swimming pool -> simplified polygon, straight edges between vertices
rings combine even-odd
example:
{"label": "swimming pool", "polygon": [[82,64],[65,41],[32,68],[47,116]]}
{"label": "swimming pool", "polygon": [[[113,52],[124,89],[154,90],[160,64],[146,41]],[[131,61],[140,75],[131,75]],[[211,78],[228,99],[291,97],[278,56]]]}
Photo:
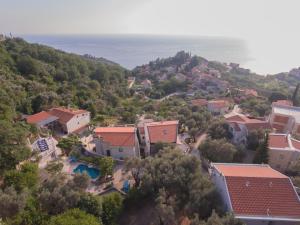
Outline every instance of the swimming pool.
{"label": "swimming pool", "polygon": [[88,167],[87,165],[81,164],[77,166],[73,171],[75,173],[81,173],[86,172],[91,179],[95,179],[95,178],[99,177],[100,173],[101,172],[97,169],[92,167]]}

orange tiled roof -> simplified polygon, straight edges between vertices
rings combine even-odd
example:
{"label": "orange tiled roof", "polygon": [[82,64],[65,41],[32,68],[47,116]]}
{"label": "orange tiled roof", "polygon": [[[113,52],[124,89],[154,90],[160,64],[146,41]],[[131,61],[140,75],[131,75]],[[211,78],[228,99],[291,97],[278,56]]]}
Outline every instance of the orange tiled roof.
{"label": "orange tiled roof", "polygon": [[59,118],[59,122],[64,124],[68,122],[70,120],[76,115],[84,113],[86,113],[89,111],[78,109],[72,109],[60,107],[56,108],[54,108],[49,111],[50,114]]}
{"label": "orange tiled roof", "polygon": [[41,122],[41,121],[49,119],[51,117],[52,117],[54,116],[44,111],[41,111],[41,112],[31,115],[26,118],[27,123],[34,124]]}
{"label": "orange tiled roof", "polygon": [[149,135],[150,143],[156,143],[160,142],[171,143],[176,143],[177,139],[178,121],[163,121],[159,122],[155,122],[147,123],[145,124],[146,128],[148,131]]}
{"label": "orange tiled roof", "polygon": [[95,134],[101,137],[104,141],[109,143],[113,146],[124,146],[131,147],[135,146],[135,133],[136,129],[133,127],[99,127],[94,130]]}
{"label": "orange tiled roof", "polygon": [[215,108],[223,108],[228,106],[229,104],[229,102],[225,100],[210,100],[212,101],[208,101],[208,104]]}
{"label": "orange tiled roof", "polygon": [[266,129],[270,128],[270,124],[266,121],[255,119],[249,118],[244,115],[240,114],[236,115],[234,115],[226,118],[226,122],[227,121],[231,123],[244,124],[247,128],[249,130],[262,129]]}
{"label": "orange tiled roof", "polygon": [[221,173],[226,177],[228,176],[233,177],[250,177],[271,178],[285,178],[288,177],[284,175],[277,171],[273,169],[268,165],[247,164],[240,164],[214,163],[213,166]]}
{"label": "orange tiled roof", "polygon": [[283,132],[284,130],[284,125],[276,124],[272,124],[272,128],[276,130],[278,132]]}
{"label": "orange tiled roof", "polygon": [[269,148],[277,148],[291,150],[300,150],[300,141],[293,138],[288,134],[269,134]]}
{"label": "orange tiled roof", "polygon": [[289,120],[289,117],[285,116],[275,115],[274,120],[274,122],[279,123],[287,124]]}
{"label": "orange tiled roof", "polygon": [[285,134],[269,134],[269,147],[272,148],[288,148],[289,146],[288,140],[288,136]]}
{"label": "orange tiled roof", "polygon": [[227,187],[233,211],[236,216],[269,217],[276,217],[300,220],[300,201],[289,178],[286,176],[274,170],[267,165],[224,164],[215,164],[214,167],[225,176]]}
{"label": "orange tiled roof", "polygon": [[289,100],[278,100],[274,102],[273,101],[272,105],[279,106],[293,106],[293,102]]}
{"label": "orange tiled roof", "polygon": [[208,101],[205,99],[193,99],[195,100],[191,100],[192,105],[197,106],[207,106]]}

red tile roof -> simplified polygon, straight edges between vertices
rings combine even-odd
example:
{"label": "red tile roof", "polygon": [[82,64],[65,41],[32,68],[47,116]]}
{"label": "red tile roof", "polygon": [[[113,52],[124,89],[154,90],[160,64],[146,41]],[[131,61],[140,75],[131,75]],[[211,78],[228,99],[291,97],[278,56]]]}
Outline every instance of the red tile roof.
{"label": "red tile roof", "polygon": [[99,127],[94,130],[95,134],[102,138],[106,142],[113,146],[122,146],[131,147],[135,146],[136,129],[133,127]]}
{"label": "red tile roof", "polygon": [[288,137],[287,135],[283,134],[269,134],[269,148],[289,148]]}
{"label": "red tile roof", "polygon": [[293,102],[289,100],[278,100],[274,102],[273,101],[272,105],[279,106],[293,106]]}
{"label": "red tile roof", "polygon": [[209,105],[215,108],[222,108],[227,107],[229,106],[229,102],[225,100],[210,100],[212,101],[208,101],[208,105]]}
{"label": "red tile roof", "polygon": [[247,128],[248,130],[263,129],[268,129],[270,128],[270,124],[266,121],[255,119],[249,118],[244,115],[240,114],[238,114],[226,118],[226,121],[231,122],[229,123],[244,124]]}
{"label": "red tile roof", "polygon": [[284,125],[276,124],[272,124],[272,128],[276,130],[278,132],[283,132],[284,130],[285,125],[284,127]]}
{"label": "red tile roof", "polygon": [[296,219],[300,221],[300,201],[293,187],[292,183],[288,177],[274,170],[267,165],[227,164],[213,164],[214,167],[225,177],[228,191],[233,211],[236,216],[269,217],[277,218],[275,217],[290,219]]}
{"label": "red tile roof", "polygon": [[298,150],[300,150],[300,141],[299,140],[291,139],[291,142],[294,148]]}
{"label": "red tile roof", "polygon": [[296,218],[300,219],[300,202],[297,196],[289,178],[265,178],[233,177],[226,177],[226,181],[230,197],[233,210],[236,215],[264,216]]}
{"label": "red tile roof", "polygon": [[253,89],[245,89],[245,95],[248,96],[252,96],[257,97],[258,95],[257,91]]}
{"label": "red tile roof", "polygon": [[72,109],[60,107],[59,108],[55,108],[51,109],[48,113],[59,118],[59,122],[64,124],[66,123],[70,120],[76,115],[84,113],[88,113],[88,111],[79,109]]}
{"label": "red tile roof", "polygon": [[207,106],[208,101],[205,99],[193,99],[195,100],[191,100],[192,105],[197,106]]}
{"label": "red tile roof", "polygon": [[288,134],[269,134],[269,148],[275,148],[290,150],[299,150],[300,152],[300,141],[293,138]]}
{"label": "red tile roof", "polygon": [[26,118],[27,123],[35,124],[48,119],[54,116],[44,111],[41,111],[41,112],[31,115]]}
{"label": "red tile roof", "polygon": [[213,163],[213,166],[226,177],[228,176],[233,177],[249,177],[270,178],[285,178],[288,177],[284,175],[268,166],[268,165],[245,164],[239,164]]}
{"label": "red tile roof", "polygon": [[160,122],[155,122],[147,123],[145,124],[146,128],[148,131],[149,135],[150,143],[156,143],[160,142],[171,143],[176,143],[177,139],[178,125],[178,121],[162,121]]}
{"label": "red tile roof", "polygon": [[287,124],[289,120],[289,117],[285,116],[275,115],[274,120],[274,122],[279,123]]}
{"label": "red tile roof", "polygon": [[245,122],[249,119],[245,116],[240,114],[236,115],[234,115],[226,118],[226,121],[235,122]]}

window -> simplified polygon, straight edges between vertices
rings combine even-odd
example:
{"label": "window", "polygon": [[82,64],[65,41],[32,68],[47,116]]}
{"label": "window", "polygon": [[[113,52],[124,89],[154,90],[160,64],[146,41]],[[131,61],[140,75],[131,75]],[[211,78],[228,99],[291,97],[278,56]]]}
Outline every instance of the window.
{"label": "window", "polygon": [[284,159],[284,155],[282,154],[280,154],[279,159]]}
{"label": "window", "polygon": [[119,150],[119,152],[123,152],[123,148],[120,147]]}

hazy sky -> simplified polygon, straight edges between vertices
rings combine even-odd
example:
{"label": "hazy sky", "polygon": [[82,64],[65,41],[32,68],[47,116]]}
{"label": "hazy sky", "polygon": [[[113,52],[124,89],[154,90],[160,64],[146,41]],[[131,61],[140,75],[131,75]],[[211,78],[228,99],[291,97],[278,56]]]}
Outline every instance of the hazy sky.
{"label": "hazy sky", "polygon": [[259,51],[263,45],[265,51],[274,51],[274,54],[294,54],[297,59],[300,51],[299,41],[300,37],[300,0],[0,0],[0,32],[18,34],[76,34],[125,33],[172,34],[239,37],[245,39],[253,51]]}
{"label": "hazy sky", "polygon": [[62,33],[138,33],[175,34],[185,34],[230,36],[237,37],[271,35],[278,35],[282,37],[296,35],[299,37],[299,32],[300,13],[299,15],[300,4],[300,0],[180,0],[68,0],[0,0],[1,5],[0,10],[0,30],[3,32],[39,34]]}

